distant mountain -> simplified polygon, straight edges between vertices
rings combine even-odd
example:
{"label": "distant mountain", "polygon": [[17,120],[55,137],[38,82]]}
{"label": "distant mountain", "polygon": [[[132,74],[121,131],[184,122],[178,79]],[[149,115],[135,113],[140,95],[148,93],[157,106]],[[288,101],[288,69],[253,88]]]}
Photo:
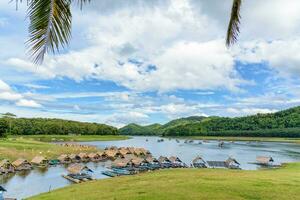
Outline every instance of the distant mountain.
{"label": "distant mountain", "polygon": [[162,125],[155,123],[157,124],[146,125],[148,126],[143,126],[133,123],[131,123],[119,129],[120,133],[124,135],[160,135],[159,129],[160,129]]}
{"label": "distant mountain", "polygon": [[191,116],[191,117],[176,119],[169,122],[163,125],[157,123],[149,125],[143,126],[133,123],[127,125],[119,129],[120,133],[124,135],[161,135],[167,130],[174,127],[181,125],[189,124],[193,123],[197,123],[205,119],[206,119],[206,117],[198,116]]}
{"label": "distant mountain", "polygon": [[163,125],[157,124],[142,126],[135,124],[130,124],[120,129],[120,134],[133,135],[153,135],[176,136],[251,136],[274,137],[300,137],[300,106],[296,107],[274,113],[266,114],[258,114],[250,116],[230,118],[228,117],[209,117],[195,116],[173,120]]}

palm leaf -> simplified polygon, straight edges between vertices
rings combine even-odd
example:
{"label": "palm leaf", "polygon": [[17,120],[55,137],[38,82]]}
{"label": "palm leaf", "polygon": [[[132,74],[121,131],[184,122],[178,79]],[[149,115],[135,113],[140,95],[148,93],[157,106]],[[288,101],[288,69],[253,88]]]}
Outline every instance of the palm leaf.
{"label": "palm leaf", "polygon": [[231,15],[228,27],[226,40],[226,44],[228,47],[232,45],[237,41],[237,37],[238,37],[240,31],[239,27],[240,23],[240,10],[242,2],[242,0],[233,0],[232,10],[231,11]]}
{"label": "palm leaf", "polygon": [[39,64],[43,63],[44,57],[46,52],[50,52],[54,53],[59,50],[59,47],[67,45],[71,36],[71,19],[72,17],[70,9],[70,0],[30,0],[29,2],[28,15],[30,20],[29,31],[29,39],[27,42],[30,57],[32,58],[34,63]]}
{"label": "palm leaf", "polygon": [[61,47],[67,46],[70,40],[71,36],[71,23],[72,15],[70,9],[70,3],[76,2],[82,8],[83,4],[90,2],[90,0],[22,0],[15,0],[16,4],[16,8],[18,8],[18,3],[27,2],[28,8],[28,12],[27,14],[30,20],[29,31],[29,39],[26,43],[29,50],[28,52],[30,56],[35,64],[40,64],[43,62],[45,54],[49,52],[54,53],[58,52]]}

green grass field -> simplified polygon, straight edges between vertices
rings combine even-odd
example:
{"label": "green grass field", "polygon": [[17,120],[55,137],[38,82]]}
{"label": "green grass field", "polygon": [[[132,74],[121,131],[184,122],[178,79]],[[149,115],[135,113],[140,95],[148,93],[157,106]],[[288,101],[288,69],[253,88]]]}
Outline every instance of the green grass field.
{"label": "green grass field", "polygon": [[48,158],[55,158],[59,155],[66,153],[93,152],[98,150],[95,148],[84,149],[77,147],[64,147],[49,143],[49,141],[61,141],[73,141],[96,141],[118,140],[125,139],[128,137],[120,136],[55,136],[57,135],[51,136],[47,136],[41,135],[43,136],[12,136],[8,138],[4,139],[0,139],[0,159],[9,159],[12,161],[18,158],[32,159],[34,157],[38,155],[44,156]]}
{"label": "green grass field", "polygon": [[294,200],[299,199],[300,177],[300,163],[292,163],[280,169],[276,169],[252,171],[242,171],[210,169],[178,169],[164,170],[132,176],[114,178],[96,181],[75,185],[60,189],[34,197],[28,199],[33,200],[52,200],[61,199],[84,200],[154,200],[206,200],[210,199],[221,200],[240,200],[245,199],[260,200],[281,200],[285,199]]}
{"label": "green grass field", "polygon": [[190,139],[209,140],[215,140],[234,141],[252,141],[269,142],[280,142],[295,143],[299,143],[300,145],[300,138],[288,138],[270,137],[230,137],[212,136],[191,136],[189,137],[177,137],[175,138],[182,139]]}
{"label": "green grass field", "polygon": [[60,141],[72,141],[76,142],[83,141],[104,141],[121,140],[128,139],[128,137],[127,136],[117,135],[24,135],[22,136],[11,136],[8,138],[18,138],[31,139],[39,141],[47,142]]}

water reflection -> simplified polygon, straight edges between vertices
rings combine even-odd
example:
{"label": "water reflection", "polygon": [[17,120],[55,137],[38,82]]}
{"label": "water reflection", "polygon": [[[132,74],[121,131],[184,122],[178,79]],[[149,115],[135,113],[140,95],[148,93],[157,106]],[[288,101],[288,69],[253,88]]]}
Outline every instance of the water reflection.
{"label": "water reflection", "polygon": [[[102,149],[108,146],[114,145],[119,147],[124,146],[144,147],[149,150],[157,157],[161,155],[166,156],[177,156],[187,164],[189,165],[192,159],[194,159],[197,155],[201,155],[206,160],[224,160],[231,156],[237,159],[241,164],[241,169],[255,170],[259,167],[248,163],[255,161],[256,156],[272,156],[276,162],[276,163],[300,161],[300,145],[284,143],[256,142],[225,142],[223,148],[218,147],[218,141],[208,141],[196,140],[192,143],[184,143],[184,140],[170,139],[166,139],[162,142],[157,143],[158,137],[133,137],[132,139],[121,141],[86,142],[82,143],[84,144],[94,145]],[[39,168],[29,171],[21,172],[11,175],[0,176],[0,185],[4,186],[8,191],[6,194],[7,197],[14,197],[20,199],[66,186],[72,184],[72,183],[60,176],[67,173],[67,165],[58,165],[58,166],[47,168]],[[87,163],[87,166],[94,171],[93,177],[99,179],[108,178],[100,173],[110,165],[110,161],[105,162],[93,163]]]}

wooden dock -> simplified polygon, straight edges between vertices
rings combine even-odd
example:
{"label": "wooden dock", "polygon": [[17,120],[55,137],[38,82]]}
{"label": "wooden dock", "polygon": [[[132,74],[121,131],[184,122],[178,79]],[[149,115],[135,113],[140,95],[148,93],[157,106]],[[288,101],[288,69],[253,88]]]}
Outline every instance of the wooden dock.
{"label": "wooden dock", "polygon": [[71,177],[66,175],[62,175],[62,177],[64,177],[66,179],[75,183],[80,183],[81,181],[77,179],[75,179]]}

